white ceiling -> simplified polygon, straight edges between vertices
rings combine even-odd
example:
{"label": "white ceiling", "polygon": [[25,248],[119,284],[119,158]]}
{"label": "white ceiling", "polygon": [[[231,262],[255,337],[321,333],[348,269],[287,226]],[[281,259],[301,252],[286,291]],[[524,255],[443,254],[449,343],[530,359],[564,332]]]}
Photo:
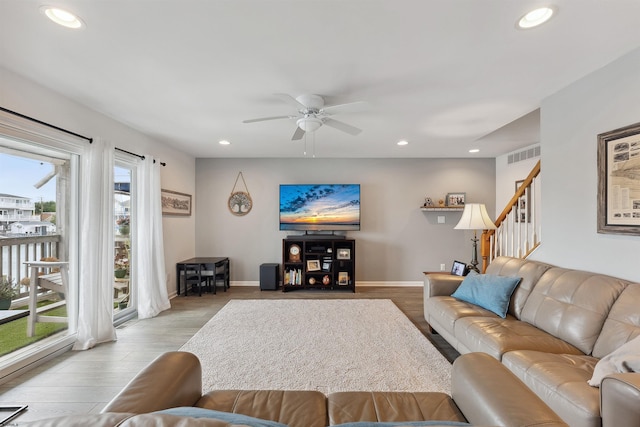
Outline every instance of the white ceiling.
{"label": "white ceiling", "polygon": [[[565,86],[640,46],[639,0],[353,0],[58,0],[48,2],[77,13],[86,23],[84,30],[74,31],[54,25],[39,12],[40,0],[0,0],[0,65],[196,157],[302,157],[305,141],[290,141],[296,125],[288,119],[246,124],[242,120],[268,116],[295,114],[295,110],[272,95],[276,93],[323,95],[329,105],[365,100],[368,110],[335,117],[364,130],[355,137],[323,125],[315,134],[315,155],[321,157],[494,157],[539,141],[539,108],[542,100]],[[526,31],[515,29],[516,20],[531,8],[552,2],[558,9],[556,16],[542,27]],[[307,134],[307,155],[313,154],[314,138]],[[397,140],[408,139],[409,146],[397,147]],[[220,139],[230,140],[231,146],[219,146]],[[481,153],[470,155],[469,148],[479,148]]]}

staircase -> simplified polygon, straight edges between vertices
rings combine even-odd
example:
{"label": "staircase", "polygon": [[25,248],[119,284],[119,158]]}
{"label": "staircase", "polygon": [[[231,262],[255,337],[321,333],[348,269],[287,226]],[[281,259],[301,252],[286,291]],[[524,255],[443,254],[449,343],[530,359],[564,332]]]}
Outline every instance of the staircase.
{"label": "staircase", "polygon": [[481,240],[482,271],[484,272],[492,260],[499,256],[509,256],[519,258],[526,258],[539,246],[541,241],[540,210],[538,205],[539,197],[538,191],[540,170],[540,162],[539,160],[532,170],[515,193],[495,222],[497,228],[493,230],[484,230]]}

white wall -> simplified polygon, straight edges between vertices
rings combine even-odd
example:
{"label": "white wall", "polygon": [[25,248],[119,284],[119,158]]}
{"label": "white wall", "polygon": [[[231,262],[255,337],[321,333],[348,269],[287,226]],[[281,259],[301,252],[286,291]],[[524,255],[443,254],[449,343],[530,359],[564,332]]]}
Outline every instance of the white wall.
{"label": "white wall", "polygon": [[[356,239],[356,283],[414,284],[422,282],[422,272],[438,270],[443,262],[450,270],[453,259],[470,262],[472,232],[452,230],[460,218],[460,213],[424,213],[419,209],[427,196],[437,200],[449,192],[466,192],[467,202],[485,202],[490,212],[494,210],[495,184],[495,161],[491,159],[299,159],[196,159],[196,253],[202,256],[229,256],[231,261],[231,280],[237,284],[257,284],[260,263],[282,263],[282,239],[294,232],[281,232],[278,228],[278,204],[279,184],[296,183],[361,183],[362,231],[348,232],[348,236]],[[239,217],[232,215],[227,208],[227,201],[239,171],[242,171],[253,201],[253,209],[248,215]],[[446,224],[437,224],[437,215],[445,216]]]}
{"label": "white wall", "polygon": [[[516,181],[524,180],[529,174],[536,164],[540,159],[540,157],[534,157],[509,164],[508,159],[510,153],[496,157],[496,209],[495,214],[491,215],[493,219],[497,218],[515,193],[515,185]],[[539,145],[538,143],[520,149],[513,152],[516,153],[533,148]]]}
{"label": "white wall", "polygon": [[[113,141],[116,147],[140,154],[149,154],[168,164],[162,170],[162,184],[164,188],[191,194],[195,193],[195,162],[194,158],[157,141],[103,115],[71,101],[63,96],[36,84],[0,67],[0,106],[92,138],[100,138]],[[167,285],[170,292],[175,292],[175,262],[194,256],[195,252],[194,240],[195,216],[187,217],[163,217],[165,257],[166,269],[171,279]]]}
{"label": "white wall", "polygon": [[541,160],[544,189],[542,193],[542,246],[534,253],[532,258],[562,266],[604,273],[635,281],[640,281],[638,266],[640,259],[640,236],[597,234],[597,134],[635,123],[640,122],[640,48],[632,52],[544,100],[541,110]]}

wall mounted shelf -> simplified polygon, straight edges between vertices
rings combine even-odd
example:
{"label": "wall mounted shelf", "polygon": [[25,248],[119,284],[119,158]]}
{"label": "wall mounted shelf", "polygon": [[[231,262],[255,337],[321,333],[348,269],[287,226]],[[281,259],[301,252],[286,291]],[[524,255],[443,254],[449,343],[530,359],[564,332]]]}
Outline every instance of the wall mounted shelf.
{"label": "wall mounted shelf", "polygon": [[463,211],[464,207],[465,206],[452,206],[448,207],[444,206],[446,207],[421,207],[420,209],[425,212],[441,212],[445,211],[454,212],[459,212]]}

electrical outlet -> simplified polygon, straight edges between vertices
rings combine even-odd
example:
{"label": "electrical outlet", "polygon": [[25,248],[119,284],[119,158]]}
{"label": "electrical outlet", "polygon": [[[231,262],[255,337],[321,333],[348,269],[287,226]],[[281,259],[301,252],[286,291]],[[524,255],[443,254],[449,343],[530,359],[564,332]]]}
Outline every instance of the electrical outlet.
{"label": "electrical outlet", "polygon": [[446,221],[445,216],[441,215],[443,216],[438,216],[437,219],[437,223],[440,224],[444,224]]}
{"label": "electrical outlet", "polygon": [[440,271],[445,271],[446,269],[446,264],[442,263],[441,265],[440,263]]}

